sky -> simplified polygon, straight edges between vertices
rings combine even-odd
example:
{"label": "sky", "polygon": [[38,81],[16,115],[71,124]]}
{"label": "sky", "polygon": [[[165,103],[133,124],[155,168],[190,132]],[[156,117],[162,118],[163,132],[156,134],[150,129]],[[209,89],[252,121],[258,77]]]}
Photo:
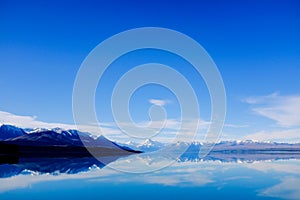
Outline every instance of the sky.
{"label": "sky", "polygon": [[[37,126],[54,127],[58,126],[72,128],[74,123],[72,111],[72,93],[76,75],[84,59],[100,42],[122,31],[142,27],[164,27],[184,33],[195,40],[203,46],[215,62],[223,78],[227,97],[227,112],[225,124],[221,139],[238,140],[250,139],[257,140],[291,142],[300,141],[300,88],[299,80],[300,70],[300,2],[295,0],[277,1],[223,1],[219,0],[208,1],[14,1],[0,0],[0,87],[1,91],[0,102],[0,123],[14,124],[23,127],[33,127]],[[210,101],[205,84],[186,61],[171,53],[148,49],[148,50],[132,52],[121,57],[113,63],[99,84],[96,93],[96,107],[98,119],[103,126],[106,134],[122,135],[114,126],[110,106],[110,97],[114,85],[125,72],[136,65],[151,62],[167,64],[186,76],[195,90],[200,103],[201,117],[201,128],[206,129],[210,118]],[[156,85],[142,87],[134,94],[130,103],[130,109],[133,120],[140,124],[149,120],[147,111],[151,105],[163,105],[168,112],[169,131],[179,126],[180,108],[175,96],[168,90]]]}

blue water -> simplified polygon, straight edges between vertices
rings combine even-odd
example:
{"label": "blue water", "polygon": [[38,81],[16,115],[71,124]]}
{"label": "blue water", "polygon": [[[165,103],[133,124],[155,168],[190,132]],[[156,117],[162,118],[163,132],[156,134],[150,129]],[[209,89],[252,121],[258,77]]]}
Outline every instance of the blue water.
{"label": "blue water", "polygon": [[[0,199],[82,199],[180,199],[300,199],[300,160],[272,160],[240,162],[201,161],[195,162],[191,161],[181,162],[176,162],[171,165],[160,170],[155,170],[151,172],[134,174],[122,172],[111,168],[116,168],[116,163],[124,165],[124,161],[129,161],[125,158],[107,165],[98,167],[96,165],[88,166],[84,162],[84,167],[74,171],[64,168],[63,173],[56,167],[54,172],[24,170],[18,174],[6,173],[6,177],[0,178]],[[13,164],[1,164],[0,169],[3,172],[11,167],[20,167],[19,165]],[[80,163],[78,160],[69,166],[77,169]],[[34,165],[32,162],[28,166],[27,161],[21,164],[27,163],[26,167]],[[37,166],[41,167],[40,163],[35,163],[35,167]],[[151,161],[146,164],[151,166]]]}

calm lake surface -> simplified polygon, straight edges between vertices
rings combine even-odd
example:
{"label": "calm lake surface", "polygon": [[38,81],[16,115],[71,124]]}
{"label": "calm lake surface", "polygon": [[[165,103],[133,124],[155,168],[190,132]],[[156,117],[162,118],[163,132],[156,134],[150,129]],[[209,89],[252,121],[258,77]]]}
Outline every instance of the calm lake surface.
{"label": "calm lake surface", "polygon": [[[37,160],[31,159],[25,159],[21,160],[16,164],[0,164],[0,199],[105,199],[179,199],[300,199],[300,160],[296,159],[250,160],[201,160],[195,159],[177,160],[167,167],[159,170],[153,170],[153,168],[167,165],[170,161],[166,158],[160,157],[154,154],[143,154],[115,159],[111,159],[111,162],[106,166],[92,159],[41,159]],[[130,171],[136,168],[136,172],[143,171],[152,171],[147,173],[131,173],[121,172],[115,168],[125,171]]]}

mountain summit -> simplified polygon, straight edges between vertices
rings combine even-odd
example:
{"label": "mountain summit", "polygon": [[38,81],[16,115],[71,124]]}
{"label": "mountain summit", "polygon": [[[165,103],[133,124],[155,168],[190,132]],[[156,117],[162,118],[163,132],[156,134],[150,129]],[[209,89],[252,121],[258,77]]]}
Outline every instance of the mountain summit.
{"label": "mountain summit", "polygon": [[1,126],[0,127],[0,140],[4,140],[13,138],[24,135],[25,134],[27,133],[22,129],[11,125],[3,125]]}

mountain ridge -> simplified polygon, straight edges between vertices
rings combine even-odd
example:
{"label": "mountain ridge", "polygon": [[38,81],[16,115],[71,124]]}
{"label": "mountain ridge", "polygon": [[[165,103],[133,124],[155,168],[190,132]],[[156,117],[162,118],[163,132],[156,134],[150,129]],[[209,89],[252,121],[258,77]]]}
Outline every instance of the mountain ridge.
{"label": "mountain ridge", "polygon": [[117,147],[127,149],[125,150],[135,149],[146,152],[156,151],[163,148],[168,148],[176,150],[185,149],[188,151],[198,151],[203,145],[209,144],[213,146],[213,151],[232,151],[257,149],[255,150],[264,149],[274,149],[272,150],[281,149],[300,149],[300,143],[263,142],[250,140],[239,141],[235,140],[227,141],[220,141],[215,144],[195,141],[189,143],[185,142],[180,142],[168,144],[163,143],[150,139],[148,139],[140,143],[126,142],[128,143],[119,143],[111,141],[101,135],[95,138],[92,134],[72,129],[66,130],[58,127],[53,129],[39,128],[32,129],[30,128],[24,129],[11,125],[2,125],[0,128],[0,141],[13,144],[20,144],[25,145],[29,143],[34,146],[57,145],[84,146],[88,147],[99,146],[111,148]]}
{"label": "mountain ridge", "polygon": [[29,132],[25,132],[22,128],[10,125],[2,125],[0,128],[0,156],[25,156],[29,157],[38,156],[54,157],[73,156],[92,156],[91,151],[94,156],[108,156],[125,155],[133,153],[141,153],[140,151],[136,151],[128,147],[119,145],[114,142],[109,140],[103,136],[100,136],[96,138],[92,137],[89,133],[81,132],[77,130],[66,130],[58,128],[52,129],[34,129],[36,130],[25,129]]}

